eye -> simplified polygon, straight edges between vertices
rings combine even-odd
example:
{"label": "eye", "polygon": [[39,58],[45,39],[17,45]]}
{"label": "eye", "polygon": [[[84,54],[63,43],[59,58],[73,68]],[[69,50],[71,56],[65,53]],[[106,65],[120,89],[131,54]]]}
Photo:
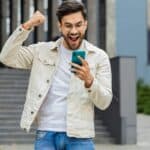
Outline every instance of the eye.
{"label": "eye", "polygon": [[72,28],[72,25],[70,24],[66,24],[65,27],[68,28]]}
{"label": "eye", "polygon": [[78,28],[82,26],[82,23],[78,23],[76,26],[77,28],[78,26]]}

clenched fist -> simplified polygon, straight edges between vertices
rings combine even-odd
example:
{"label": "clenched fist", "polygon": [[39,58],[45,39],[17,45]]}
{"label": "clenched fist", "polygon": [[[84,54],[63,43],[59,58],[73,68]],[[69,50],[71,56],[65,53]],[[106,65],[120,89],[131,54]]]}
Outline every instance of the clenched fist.
{"label": "clenched fist", "polygon": [[44,23],[45,19],[45,17],[40,11],[36,11],[30,19],[23,24],[23,27],[27,30],[28,30],[33,27],[38,26]]}

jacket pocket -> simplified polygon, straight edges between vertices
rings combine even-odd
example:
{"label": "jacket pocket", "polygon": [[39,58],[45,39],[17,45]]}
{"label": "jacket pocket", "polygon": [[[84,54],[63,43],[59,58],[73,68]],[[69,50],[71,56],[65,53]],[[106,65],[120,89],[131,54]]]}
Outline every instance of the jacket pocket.
{"label": "jacket pocket", "polygon": [[54,60],[46,59],[40,59],[39,57],[39,61],[44,65],[56,66],[55,65],[55,61]]}
{"label": "jacket pocket", "polygon": [[38,59],[43,65],[46,65],[55,66],[55,58],[51,56],[47,57],[49,56],[44,56],[39,54]]}

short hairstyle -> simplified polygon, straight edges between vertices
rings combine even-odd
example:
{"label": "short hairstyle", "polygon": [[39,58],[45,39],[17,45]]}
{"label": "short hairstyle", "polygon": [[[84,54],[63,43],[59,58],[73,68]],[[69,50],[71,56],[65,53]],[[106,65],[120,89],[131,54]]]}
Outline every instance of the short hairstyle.
{"label": "short hairstyle", "polygon": [[71,0],[73,1],[65,1],[60,4],[62,5],[59,5],[59,6],[56,13],[57,17],[59,22],[61,22],[61,21],[63,17],[72,13],[81,12],[83,17],[86,21],[87,17],[87,15],[85,7],[83,3],[75,1],[76,0]]}

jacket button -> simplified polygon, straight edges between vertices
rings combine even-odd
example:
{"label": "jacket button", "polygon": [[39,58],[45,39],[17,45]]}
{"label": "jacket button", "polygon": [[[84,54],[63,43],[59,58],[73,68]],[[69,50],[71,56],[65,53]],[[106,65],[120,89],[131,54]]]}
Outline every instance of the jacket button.
{"label": "jacket button", "polygon": [[33,110],[32,112],[31,110],[31,114],[34,114]]}
{"label": "jacket button", "polygon": [[88,90],[89,94],[92,90],[90,89]]}
{"label": "jacket button", "polygon": [[20,29],[19,27],[19,31],[22,31],[21,27]]}
{"label": "jacket button", "polygon": [[37,96],[40,98],[43,96],[40,94]]}

